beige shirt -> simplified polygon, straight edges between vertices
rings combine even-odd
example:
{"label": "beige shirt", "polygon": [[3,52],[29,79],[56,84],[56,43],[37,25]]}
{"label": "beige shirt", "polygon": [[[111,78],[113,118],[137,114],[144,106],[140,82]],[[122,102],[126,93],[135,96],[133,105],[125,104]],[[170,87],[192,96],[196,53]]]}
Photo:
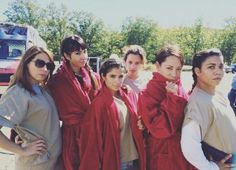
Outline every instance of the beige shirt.
{"label": "beige shirt", "polygon": [[126,106],[124,102],[121,100],[115,97],[114,96],[114,100],[119,112],[120,124],[120,154],[121,162],[126,162],[138,159],[138,153],[135,145],[130,126],[130,117]]}
{"label": "beige shirt", "polygon": [[214,147],[227,153],[236,153],[236,118],[232,109],[229,104],[228,100],[220,92],[216,92],[215,95],[211,95],[200,89],[195,87],[186,107],[185,112],[186,113],[184,122],[183,127],[187,124],[192,120],[196,122],[200,127],[201,139],[209,144]]}
{"label": "beige shirt", "polygon": [[61,152],[61,135],[58,114],[53,100],[49,94],[44,90],[42,90],[42,94],[33,95],[23,88],[18,85],[14,85],[3,95],[0,101],[0,114],[6,118],[19,125],[26,128],[31,130],[40,135],[43,136],[47,143],[48,147],[48,159],[45,157],[40,157],[36,155],[30,156],[26,156],[16,155],[16,164],[15,166],[17,170],[26,170],[30,169],[37,170],[51,170],[55,169],[56,162],[58,157]]}

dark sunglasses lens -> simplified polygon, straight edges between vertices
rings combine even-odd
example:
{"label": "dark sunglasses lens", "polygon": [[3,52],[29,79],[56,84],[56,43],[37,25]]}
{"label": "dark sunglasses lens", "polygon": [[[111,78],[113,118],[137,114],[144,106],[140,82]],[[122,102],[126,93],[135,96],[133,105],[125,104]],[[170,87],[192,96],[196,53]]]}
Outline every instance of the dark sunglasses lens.
{"label": "dark sunglasses lens", "polygon": [[38,59],[35,61],[35,66],[39,68],[42,68],[46,65],[47,70],[54,70],[55,67],[53,63],[50,62],[46,63],[45,61]]}
{"label": "dark sunglasses lens", "polygon": [[39,60],[39,59],[35,61],[35,66],[39,68],[40,68],[44,67],[46,63],[42,60]]}

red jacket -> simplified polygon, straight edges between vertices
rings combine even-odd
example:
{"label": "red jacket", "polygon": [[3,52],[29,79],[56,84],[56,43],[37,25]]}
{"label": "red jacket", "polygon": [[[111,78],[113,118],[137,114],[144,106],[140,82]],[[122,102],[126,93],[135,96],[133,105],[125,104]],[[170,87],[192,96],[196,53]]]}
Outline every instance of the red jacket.
{"label": "red jacket", "polygon": [[[119,116],[118,111],[114,101],[113,97],[108,89],[104,86],[100,93],[92,103],[90,109],[86,114],[84,122],[81,133],[82,149],[83,147],[81,161],[80,170],[120,170],[120,139]],[[145,170],[145,153],[142,132],[138,129],[137,124],[137,114],[135,111],[137,106],[134,102],[135,95],[131,93],[127,94],[124,90],[120,89],[119,93],[120,93],[122,99],[125,103],[129,112],[130,116],[130,125],[133,136],[139,156],[139,162],[140,170]]]}
{"label": "red jacket", "polygon": [[180,82],[181,81],[177,81],[178,89],[178,96],[171,93],[167,93],[165,88],[167,79],[157,72],[153,73],[153,77],[147,85],[147,87],[144,91],[140,93],[138,104],[139,108],[138,108],[147,129],[150,133],[147,140],[147,170],[187,170],[194,169],[185,159],[181,151],[180,142],[180,137],[182,124],[184,117],[184,109],[187,102],[187,96],[184,91]]}
{"label": "red jacket", "polygon": [[[53,78],[49,83],[49,87],[58,109],[60,119],[63,123],[62,129],[63,141],[63,148],[62,155],[66,170],[74,170],[78,169],[79,164],[80,160],[80,152],[79,143],[81,124],[83,120],[84,115],[88,108],[91,103],[91,101],[97,93],[97,91],[94,91],[92,87],[90,78],[86,69],[82,68],[81,73],[83,78],[84,86],[82,87],[75,76],[70,67],[64,62],[53,77]],[[98,75],[96,75],[98,80],[99,81]]]}

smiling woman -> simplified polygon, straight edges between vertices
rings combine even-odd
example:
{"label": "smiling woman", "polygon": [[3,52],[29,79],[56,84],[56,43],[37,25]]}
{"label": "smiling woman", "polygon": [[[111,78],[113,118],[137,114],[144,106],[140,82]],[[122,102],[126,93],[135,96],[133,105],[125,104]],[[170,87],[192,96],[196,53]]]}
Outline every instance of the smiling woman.
{"label": "smiling woman", "polygon": [[156,64],[157,70],[153,74],[153,78],[147,83],[147,88],[140,93],[138,103],[138,109],[148,133],[147,138],[147,144],[146,148],[147,152],[147,169],[150,170],[194,170],[195,168],[189,163],[185,159],[182,153],[180,145],[180,129],[181,129],[184,116],[184,108],[187,102],[188,97],[183,88],[180,77],[181,77],[181,72],[183,65],[183,53],[178,45],[168,44],[160,49],[156,54]]}
{"label": "smiling woman", "polygon": [[65,167],[66,170],[71,170],[78,169],[80,162],[80,148],[81,150],[80,141],[80,136],[81,126],[83,122],[84,115],[89,107],[91,102],[95,97],[97,95],[100,88],[100,78],[98,74],[93,72],[93,71],[88,64],[87,46],[81,36],[76,35],[72,35],[62,40],[61,47],[61,54],[63,59],[63,63],[59,67],[53,77],[49,82],[49,86],[52,95],[56,103],[59,112],[59,116],[62,122],[63,136],[63,150],[62,154]]}

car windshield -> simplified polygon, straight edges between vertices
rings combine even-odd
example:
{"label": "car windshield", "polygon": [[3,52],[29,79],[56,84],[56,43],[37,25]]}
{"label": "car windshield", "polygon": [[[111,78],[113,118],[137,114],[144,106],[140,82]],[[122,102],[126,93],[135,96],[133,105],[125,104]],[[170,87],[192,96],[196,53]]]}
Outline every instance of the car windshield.
{"label": "car windshield", "polygon": [[10,40],[0,39],[0,59],[16,59],[20,57],[25,51],[26,45],[25,40]]}

